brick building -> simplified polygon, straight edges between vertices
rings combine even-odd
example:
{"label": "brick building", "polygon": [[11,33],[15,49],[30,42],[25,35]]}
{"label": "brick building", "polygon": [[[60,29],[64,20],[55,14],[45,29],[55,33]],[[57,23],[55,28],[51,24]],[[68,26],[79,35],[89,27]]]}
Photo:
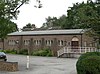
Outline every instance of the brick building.
{"label": "brick building", "polygon": [[[33,31],[28,31],[16,32],[8,34],[8,35],[7,39],[4,40],[4,49],[13,49],[18,50],[23,49],[27,49],[32,52],[32,51],[41,49],[46,48],[47,48],[51,49],[54,55],[57,55],[57,51],[64,47],[71,47],[73,50],[79,47],[95,47],[95,44],[93,44],[93,39],[87,36],[86,35],[84,30],[82,29],[70,29],[66,30],[66,29],[64,30],[49,30]],[[0,44],[1,44],[0,46],[1,50],[3,48],[3,44],[1,41]]]}

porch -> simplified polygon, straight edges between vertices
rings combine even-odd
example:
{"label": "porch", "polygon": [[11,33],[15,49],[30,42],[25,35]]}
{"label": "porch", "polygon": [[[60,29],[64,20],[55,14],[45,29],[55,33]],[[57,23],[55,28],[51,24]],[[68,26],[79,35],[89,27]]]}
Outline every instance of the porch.
{"label": "porch", "polygon": [[57,56],[60,57],[75,57],[75,55],[80,55],[87,52],[93,52],[97,51],[95,47],[79,47],[75,48],[69,47],[63,47],[63,48],[57,51]]}

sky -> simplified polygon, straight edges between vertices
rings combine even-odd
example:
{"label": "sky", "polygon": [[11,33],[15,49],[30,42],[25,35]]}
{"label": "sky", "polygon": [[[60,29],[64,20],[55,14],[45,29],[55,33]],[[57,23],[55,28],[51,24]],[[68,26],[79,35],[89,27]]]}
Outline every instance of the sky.
{"label": "sky", "polygon": [[33,6],[37,5],[36,0],[30,0],[29,4],[24,4],[21,8],[20,6],[20,10],[19,8],[20,12],[18,16],[18,19],[13,21],[16,23],[17,23],[19,29],[20,28],[24,28],[22,27],[29,23],[34,24],[35,24],[37,28],[41,27],[43,23],[47,22],[46,21],[45,18],[49,17],[47,16],[53,17],[57,17],[58,18],[63,15],[67,15],[67,13],[68,7],[72,7],[73,3],[77,3],[77,2],[81,3],[83,1],[87,2],[86,1],[88,0],[41,0],[41,2],[43,6],[42,8],[36,8]]}

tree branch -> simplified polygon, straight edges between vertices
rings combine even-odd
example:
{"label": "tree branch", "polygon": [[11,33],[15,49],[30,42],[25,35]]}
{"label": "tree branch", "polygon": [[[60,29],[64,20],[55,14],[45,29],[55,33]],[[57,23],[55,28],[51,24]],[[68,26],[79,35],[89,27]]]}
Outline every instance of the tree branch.
{"label": "tree branch", "polygon": [[15,8],[14,12],[16,12],[24,3],[23,1],[19,6]]}

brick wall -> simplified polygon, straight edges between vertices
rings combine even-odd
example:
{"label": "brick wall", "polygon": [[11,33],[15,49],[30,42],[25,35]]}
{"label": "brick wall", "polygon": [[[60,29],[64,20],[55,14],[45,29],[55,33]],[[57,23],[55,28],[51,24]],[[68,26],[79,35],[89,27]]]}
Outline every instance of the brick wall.
{"label": "brick wall", "polygon": [[6,62],[0,61],[0,71],[10,71],[11,72],[18,71],[18,62]]}
{"label": "brick wall", "polygon": [[[58,50],[65,46],[70,47],[71,47],[71,42],[73,37],[77,37],[79,41],[79,47],[84,46],[84,45],[86,41],[87,47],[89,47],[92,40],[92,39],[88,37],[84,34],[83,35],[79,34],[70,34],[72,35],[68,34],[70,35],[39,35],[33,36],[31,35],[27,36],[29,35],[25,36],[27,35],[23,36],[9,36],[7,37],[9,38],[5,39],[4,44],[4,49],[13,49],[18,51],[22,49],[27,49],[31,52],[33,52],[35,50],[46,48],[50,48],[55,56],[56,56]],[[19,42],[17,44],[13,45],[9,45],[8,42],[10,40],[17,41],[18,39]],[[51,40],[54,42],[50,45],[52,46],[47,46],[46,44],[46,40]],[[40,40],[41,42],[41,44],[39,45],[37,45],[33,42],[36,40]],[[29,45],[25,45],[24,42],[24,40],[30,40],[30,44]],[[58,43],[59,40],[63,40],[64,44],[60,46]]]}

